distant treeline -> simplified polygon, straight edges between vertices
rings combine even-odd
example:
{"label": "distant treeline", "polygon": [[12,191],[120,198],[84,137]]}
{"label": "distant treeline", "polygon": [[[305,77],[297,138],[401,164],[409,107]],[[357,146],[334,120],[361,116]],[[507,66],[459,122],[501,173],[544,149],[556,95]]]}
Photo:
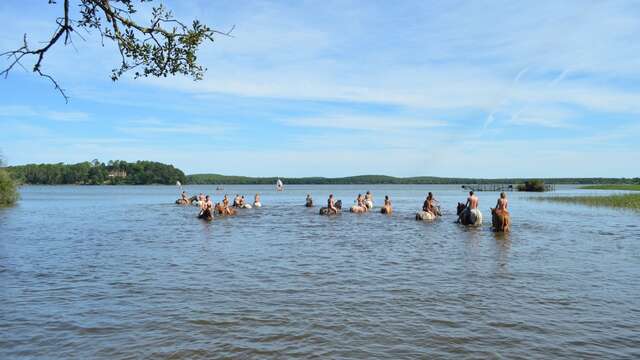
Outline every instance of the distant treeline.
{"label": "distant treeline", "polygon": [[32,164],[7,167],[8,172],[15,181],[22,184],[43,184],[48,185],[71,184],[81,184],[94,185],[111,184],[115,185],[122,184],[140,185],[149,184],[174,184],[178,181],[186,183],[186,177],[182,171],[170,165],[148,161],[139,161],[132,163],[117,160],[106,163],[95,161],[72,164]]}
{"label": "distant treeline", "polygon": [[[14,180],[21,184],[87,184],[92,185],[111,184],[115,185],[122,184],[142,185],[147,184],[175,184],[177,180],[184,184],[258,184],[271,185],[275,184],[278,178],[274,177],[260,177],[228,176],[217,174],[195,174],[187,176],[180,170],[171,165],[149,161],[138,161],[134,163],[119,160],[103,163],[97,160],[90,162],[85,162],[74,164],[32,164],[6,167],[6,169]],[[524,184],[528,181],[539,180],[547,184],[640,184],[640,178],[554,178],[534,179],[514,178],[492,179],[435,177],[409,177],[403,178],[380,175],[363,175],[357,176],[333,178],[319,177],[287,178],[281,178],[287,185],[328,184],[483,184]]]}
{"label": "distant treeline", "polygon": [[[522,184],[533,179],[514,178],[494,179],[462,178],[428,177],[412,177],[402,178],[380,175],[364,175],[358,176],[334,178],[316,177],[292,178],[281,178],[285,184],[293,185],[300,184],[461,184]],[[194,174],[187,176],[187,183],[194,184],[273,184],[277,181],[277,177],[256,177],[228,176],[216,174]],[[543,179],[536,179],[548,184],[640,184],[640,178],[545,178]]]}

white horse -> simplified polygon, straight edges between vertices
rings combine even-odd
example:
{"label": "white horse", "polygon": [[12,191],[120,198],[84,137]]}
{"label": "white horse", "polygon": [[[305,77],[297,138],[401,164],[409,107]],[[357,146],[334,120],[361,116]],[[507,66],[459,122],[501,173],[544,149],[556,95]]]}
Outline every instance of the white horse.
{"label": "white horse", "polygon": [[350,212],[355,213],[363,213],[367,212],[367,208],[362,206],[357,205],[353,205],[350,209]]}
{"label": "white horse", "polygon": [[436,215],[429,211],[421,211],[416,213],[416,220],[427,220],[429,221],[434,220],[438,217]]}

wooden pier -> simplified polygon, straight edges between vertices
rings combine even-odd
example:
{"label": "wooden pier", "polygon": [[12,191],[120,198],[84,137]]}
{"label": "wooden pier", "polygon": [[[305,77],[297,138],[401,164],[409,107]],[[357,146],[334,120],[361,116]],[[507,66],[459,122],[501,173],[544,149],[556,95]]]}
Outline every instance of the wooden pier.
{"label": "wooden pier", "polygon": [[517,190],[517,186],[512,184],[471,184],[469,185],[462,185],[462,188],[468,190],[476,192],[508,192]]}
{"label": "wooden pier", "polygon": [[[477,192],[505,192],[518,191],[518,184],[469,184],[467,185],[462,185],[463,189],[472,191]],[[544,184],[544,191],[546,192],[551,191],[555,191],[555,184]]]}

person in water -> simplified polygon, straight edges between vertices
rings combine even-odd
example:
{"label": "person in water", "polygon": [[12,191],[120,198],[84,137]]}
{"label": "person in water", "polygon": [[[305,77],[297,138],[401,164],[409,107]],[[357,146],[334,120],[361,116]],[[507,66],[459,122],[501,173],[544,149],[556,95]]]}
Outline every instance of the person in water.
{"label": "person in water", "polygon": [[198,206],[200,207],[201,211],[202,212],[206,207],[206,197],[205,195],[201,193],[198,197]]}
{"label": "person in water", "polygon": [[228,196],[229,195],[225,194],[222,201],[223,205],[226,211],[229,207],[229,201]]}
{"label": "person in water", "polygon": [[182,191],[181,195],[181,199],[188,203],[189,202],[188,197],[188,195],[186,191]]}
{"label": "person in water", "polygon": [[332,194],[330,194],[328,200],[328,209],[335,214],[337,214],[339,210],[335,207],[335,202],[334,195]]}
{"label": "person in water", "polygon": [[423,205],[423,211],[430,212],[435,215],[441,215],[439,209],[437,205],[438,202],[433,195],[432,192],[429,192]]}
{"label": "person in water", "polygon": [[240,196],[241,195],[237,194],[236,195],[234,198],[233,205],[231,206],[236,207],[240,206]]}
{"label": "person in water", "polygon": [[[423,208],[422,210],[426,212],[430,212],[434,214],[435,215],[434,210],[433,212],[433,207],[432,196],[431,198],[428,194],[423,204]],[[429,194],[431,194],[430,192]]]}
{"label": "person in water", "polygon": [[507,197],[505,192],[501,192],[500,195],[499,199],[497,200],[496,209],[495,207],[496,214],[500,215],[501,214],[509,214],[508,207],[508,202]]}
{"label": "person in water", "polygon": [[244,195],[242,195],[239,200],[239,205],[240,207],[244,207],[245,203],[245,200]]}
{"label": "person in water", "polygon": [[205,200],[205,208],[212,208],[213,204],[209,195],[206,195]]}
{"label": "person in water", "polygon": [[469,194],[469,198],[468,196],[466,205],[469,209],[474,210],[472,209],[477,209],[479,204],[479,200],[477,196],[475,195],[473,191],[470,191]]}
{"label": "person in water", "polygon": [[261,205],[261,199],[259,193],[256,193],[254,197],[254,206],[256,206],[260,207]]}
{"label": "person in water", "polygon": [[363,208],[366,212],[368,209],[365,203],[364,198],[362,195],[363,194],[358,194],[356,201],[357,206]]}
{"label": "person in water", "polygon": [[225,210],[223,210],[226,215],[231,215],[231,211],[229,207],[229,199],[227,194],[225,194],[222,201],[223,209]]}
{"label": "person in water", "polygon": [[206,196],[203,202],[203,207],[202,205],[201,210],[198,217],[200,218],[207,219],[209,220],[213,218],[213,205],[209,195],[206,195]]}
{"label": "person in water", "polygon": [[367,191],[364,197],[365,205],[369,202],[373,205],[373,199],[372,195],[370,191]]}
{"label": "person in water", "polygon": [[312,207],[313,205],[313,200],[310,194],[307,194],[306,199],[306,206],[308,207]]}

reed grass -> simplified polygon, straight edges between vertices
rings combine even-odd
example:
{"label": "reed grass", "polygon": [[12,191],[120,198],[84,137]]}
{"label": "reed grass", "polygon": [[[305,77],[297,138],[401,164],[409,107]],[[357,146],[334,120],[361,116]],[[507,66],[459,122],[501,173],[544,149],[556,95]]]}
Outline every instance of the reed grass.
{"label": "reed grass", "polygon": [[546,197],[537,198],[542,201],[547,201],[574,204],[580,204],[595,207],[606,207],[630,209],[640,211],[640,194],[631,193],[633,194],[620,194],[604,196],[568,196]]}
{"label": "reed grass", "polygon": [[613,184],[609,185],[595,185],[583,186],[579,188],[581,189],[594,190],[621,190],[636,191],[640,191],[640,184],[631,185],[631,184],[626,185],[624,184]]}

